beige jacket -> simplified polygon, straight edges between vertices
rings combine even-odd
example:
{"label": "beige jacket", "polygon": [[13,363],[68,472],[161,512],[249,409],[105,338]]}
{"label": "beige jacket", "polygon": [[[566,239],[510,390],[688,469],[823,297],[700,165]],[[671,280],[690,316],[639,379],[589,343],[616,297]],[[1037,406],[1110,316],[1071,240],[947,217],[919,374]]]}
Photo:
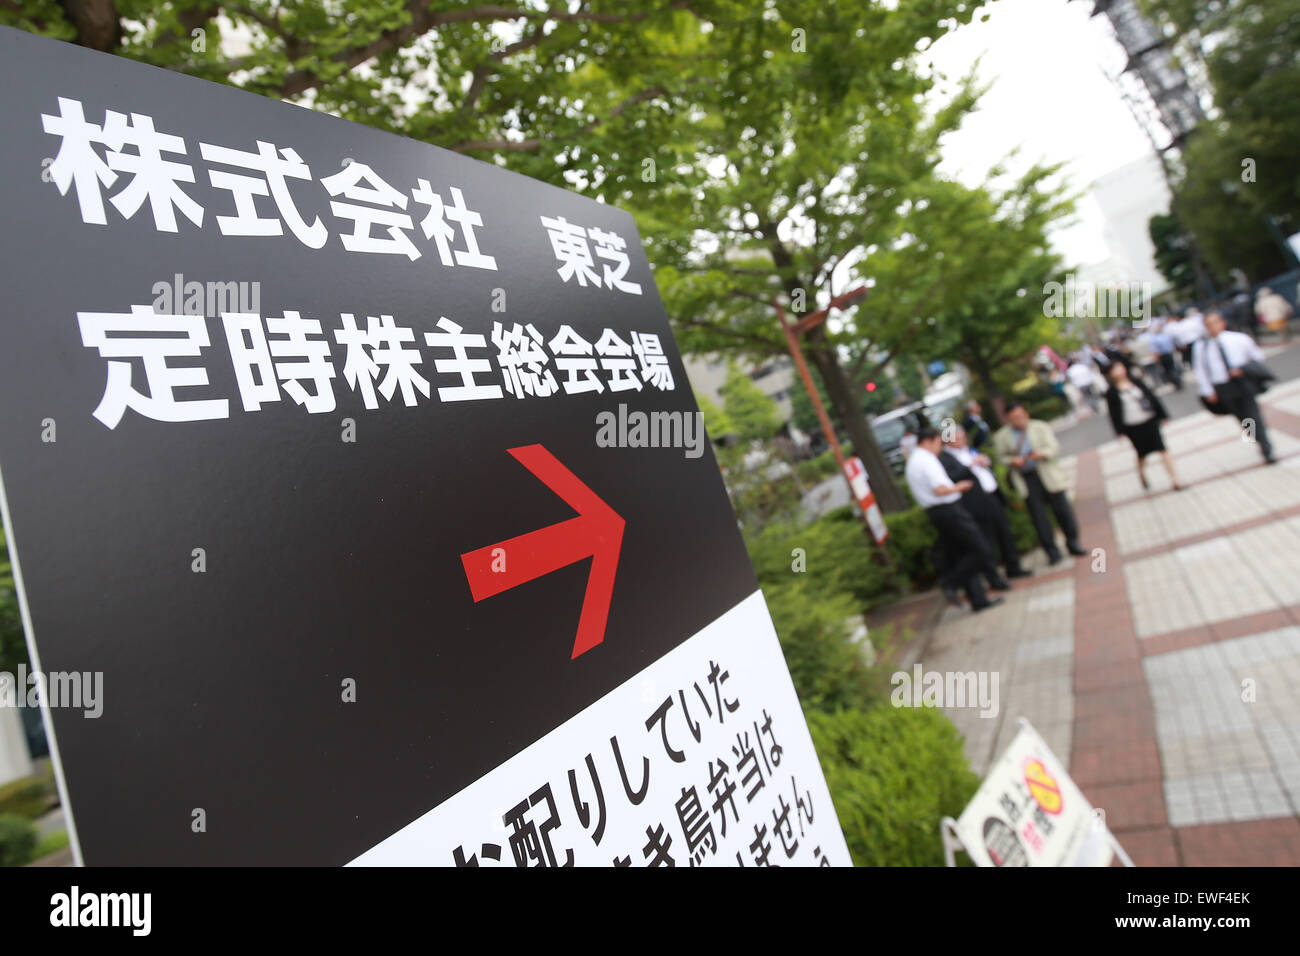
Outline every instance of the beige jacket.
{"label": "beige jacket", "polygon": [[[1053,493],[1066,490],[1067,484],[1065,474],[1059,463],[1059,443],[1050,425],[1040,420],[1031,419],[1027,427],[1027,433],[1031,450],[1042,453],[1046,456],[1037,460],[1037,471],[1046,490]],[[1009,462],[1020,453],[1011,426],[1005,425],[994,434],[994,450],[997,458],[1007,469],[1011,485],[1021,497],[1027,497],[1027,487],[1023,477]]]}

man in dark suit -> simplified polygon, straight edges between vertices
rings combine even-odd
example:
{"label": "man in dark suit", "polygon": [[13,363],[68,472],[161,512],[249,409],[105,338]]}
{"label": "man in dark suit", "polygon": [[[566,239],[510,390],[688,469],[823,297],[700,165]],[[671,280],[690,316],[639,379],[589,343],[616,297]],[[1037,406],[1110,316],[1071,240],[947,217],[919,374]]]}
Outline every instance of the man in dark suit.
{"label": "man in dark suit", "polygon": [[[977,460],[969,455],[965,446],[966,435],[963,429],[958,429],[937,457],[944,470],[954,482],[969,482],[969,488],[963,492],[960,504],[971,515],[992,550],[994,546],[1001,555],[1007,578],[1023,577],[1033,573],[1022,567],[1018,550],[1007,516],[998,497],[987,489],[991,486],[996,490],[996,480],[990,471],[983,469],[986,473],[980,474],[962,459]],[[978,460],[987,460],[978,455]]]}
{"label": "man in dark suit", "polygon": [[981,416],[981,407],[978,401],[972,399],[967,406],[967,415],[961,424],[967,435],[970,447],[978,452],[983,443],[991,437],[991,429]]}

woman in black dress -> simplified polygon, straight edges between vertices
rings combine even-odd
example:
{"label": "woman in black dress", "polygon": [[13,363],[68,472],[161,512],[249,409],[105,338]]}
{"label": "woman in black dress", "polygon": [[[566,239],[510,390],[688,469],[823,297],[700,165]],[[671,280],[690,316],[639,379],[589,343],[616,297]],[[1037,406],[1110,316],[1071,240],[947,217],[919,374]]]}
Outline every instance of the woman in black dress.
{"label": "woman in black dress", "polygon": [[1159,452],[1174,489],[1181,490],[1183,486],[1179,483],[1170,453],[1166,450],[1161,432],[1161,423],[1169,417],[1162,402],[1144,382],[1130,377],[1126,365],[1116,360],[1106,372],[1111,384],[1106,396],[1109,413],[1116,435],[1127,437],[1135,450],[1139,477],[1144,488],[1150,488],[1145,472],[1145,458],[1154,452]]}

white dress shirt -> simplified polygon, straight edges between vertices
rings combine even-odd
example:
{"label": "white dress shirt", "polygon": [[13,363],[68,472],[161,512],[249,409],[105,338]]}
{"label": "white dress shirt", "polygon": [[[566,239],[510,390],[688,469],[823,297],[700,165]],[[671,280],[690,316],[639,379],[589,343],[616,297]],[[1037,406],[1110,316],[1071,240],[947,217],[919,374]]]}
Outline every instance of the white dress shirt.
{"label": "white dress shirt", "polygon": [[953,447],[946,448],[960,462],[971,470],[978,480],[983,491],[990,494],[996,492],[998,488],[998,483],[995,475],[986,467],[976,462],[977,457],[982,457],[968,446],[959,448]]}
{"label": "white dress shirt", "polygon": [[1190,314],[1167,329],[1174,337],[1176,342],[1180,347],[1190,345],[1206,334],[1203,318],[1200,314]]}
{"label": "white dress shirt", "polygon": [[1093,367],[1080,362],[1076,362],[1068,367],[1066,374],[1072,384],[1081,390],[1092,387],[1095,383]]}
{"label": "white dress shirt", "polygon": [[954,481],[950,478],[935,454],[924,448],[917,446],[908,457],[905,472],[905,477],[915,499],[920,506],[927,509],[939,505],[960,501],[961,493],[956,491],[943,495],[936,494],[935,488],[955,485]]}
{"label": "white dress shirt", "polygon": [[[1224,330],[1215,338],[1206,337],[1197,341],[1193,348],[1192,361],[1200,394],[1206,396],[1216,391],[1215,386],[1223,384],[1229,380],[1229,371],[1222,360],[1225,354],[1232,367],[1239,368],[1251,360],[1262,361],[1264,356],[1255,341],[1246,334]],[[1218,346],[1222,346],[1222,355]]]}

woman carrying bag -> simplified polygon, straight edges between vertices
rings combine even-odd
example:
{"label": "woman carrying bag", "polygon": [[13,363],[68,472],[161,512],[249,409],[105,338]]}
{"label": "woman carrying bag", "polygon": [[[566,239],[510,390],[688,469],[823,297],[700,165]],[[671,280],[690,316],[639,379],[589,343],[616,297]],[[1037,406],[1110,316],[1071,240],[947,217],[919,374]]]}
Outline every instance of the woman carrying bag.
{"label": "woman carrying bag", "polygon": [[1121,362],[1114,362],[1107,371],[1111,385],[1106,394],[1108,409],[1116,435],[1128,438],[1137,456],[1138,475],[1144,489],[1149,489],[1149,483],[1145,473],[1145,458],[1154,452],[1159,452],[1175,490],[1183,490],[1176,474],[1172,458],[1163,441],[1160,424],[1170,417],[1161,401],[1143,381],[1129,377],[1127,367]]}

